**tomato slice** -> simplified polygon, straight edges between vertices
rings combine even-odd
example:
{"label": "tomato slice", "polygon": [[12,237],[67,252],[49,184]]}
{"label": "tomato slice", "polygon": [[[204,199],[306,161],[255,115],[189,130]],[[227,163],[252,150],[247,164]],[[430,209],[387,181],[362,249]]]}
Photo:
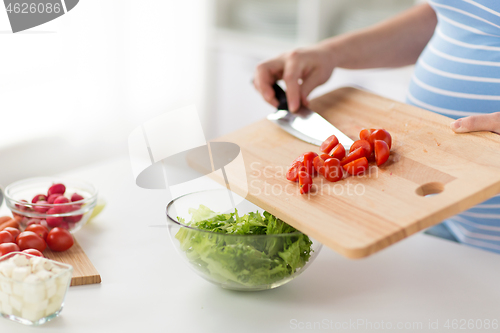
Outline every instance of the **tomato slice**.
{"label": "tomato slice", "polygon": [[325,161],[330,158],[332,158],[332,156],[328,154],[322,154],[318,156],[320,157],[324,160],[322,161]]}
{"label": "tomato slice", "polygon": [[313,152],[308,152],[304,154],[303,155],[303,164],[305,167],[307,172],[312,176],[316,174],[316,171],[314,167],[314,159],[319,155]]}
{"label": "tomato slice", "polygon": [[295,160],[292,164],[288,171],[287,170],[286,176],[287,180],[294,182],[297,182],[298,180],[298,168],[304,165],[303,164],[301,161]]}
{"label": "tomato slice", "polygon": [[368,162],[366,157],[362,157],[362,158],[355,160],[344,165],[343,167],[349,174],[354,175],[358,175],[365,172],[368,168]]}
{"label": "tomato slice", "polygon": [[330,152],[339,142],[335,135],[332,135],[324,141],[320,147],[320,151],[324,153],[329,154]]}
{"label": "tomato slice", "polygon": [[348,154],[341,162],[341,164],[342,166],[355,160],[365,157],[365,153],[364,149],[360,147],[353,151]]}
{"label": "tomato slice", "polygon": [[380,140],[375,140],[374,145],[375,154],[375,158],[377,166],[379,166],[384,163],[388,160],[390,154],[390,150],[388,145],[386,141]]}
{"label": "tomato slice", "polygon": [[311,175],[307,172],[305,166],[302,166],[299,170],[299,176],[300,194],[304,194],[309,192],[311,187],[312,187],[312,179]]}
{"label": "tomato slice", "polygon": [[346,153],[344,146],[340,143],[339,142],[333,149],[331,153],[331,157],[338,159],[339,161],[343,159],[345,157]]}
{"label": "tomato slice", "polygon": [[368,142],[368,139],[371,134],[371,133],[375,131],[375,129],[362,129],[360,132],[359,136],[361,140],[367,140]]}
{"label": "tomato slice", "polygon": [[323,155],[317,156],[315,157],[313,162],[315,169],[316,170],[318,174],[320,174],[324,176],[324,157],[322,156],[328,156],[328,158],[332,158],[330,156],[326,154],[321,154]]}
{"label": "tomato slice", "polygon": [[335,158],[330,158],[324,162],[324,167],[325,171],[324,176],[327,180],[331,182],[335,182],[340,180],[342,179],[344,175],[343,170],[341,164],[339,160]]}
{"label": "tomato slice", "polygon": [[361,139],[354,142],[351,147],[351,151],[353,151],[359,148],[363,148],[365,155],[367,158],[371,156],[372,152],[372,147],[368,141],[366,140]]}
{"label": "tomato slice", "polygon": [[373,148],[375,140],[382,140],[386,142],[388,146],[389,149],[391,149],[392,143],[392,138],[390,134],[386,130],[382,129],[378,129],[370,134],[368,140],[372,146]]}

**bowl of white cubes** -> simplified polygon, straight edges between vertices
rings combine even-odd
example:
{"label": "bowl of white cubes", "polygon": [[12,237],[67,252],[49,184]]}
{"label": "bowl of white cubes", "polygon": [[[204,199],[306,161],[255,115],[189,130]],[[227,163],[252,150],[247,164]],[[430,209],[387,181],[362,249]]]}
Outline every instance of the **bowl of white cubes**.
{"label": "bowl of white cubes", "polygon": [[70,285],[73,269],[70,265],[63,264],[52,260],[19,252],[13,252],[0,257],[0,316],[27,325],[41,325],[58,316],[62,310],[66,293]]}

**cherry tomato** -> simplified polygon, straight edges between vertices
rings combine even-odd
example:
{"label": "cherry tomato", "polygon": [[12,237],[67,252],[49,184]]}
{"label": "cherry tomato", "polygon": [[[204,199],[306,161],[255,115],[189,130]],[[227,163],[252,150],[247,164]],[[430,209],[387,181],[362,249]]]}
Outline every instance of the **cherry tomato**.
{"label": "cherry tomato", "polygon": [[312,186],[312,179],[311,175],[307,172],[305,167],[303,166],[302,166],[299,171],[299,177],[300,193],[303,194],[308,193],[310,189]]}
{"label": "cherry tomato", "polygon": [[8,232],[12,235],[13,241],[16,239],[20,232],[20,230],[16,228],[10,227],[8,227],[3,230]]}
{"label": "cherry tomato", "polygon": [[325,161],[324,164],[325,171],[324,175],[327,180],[331,182],[335,182],[341,180],[343,177],[343,172],[342,167],[339,160],[335,158],[330,158]]}
{"label": "cherry tomato", "polygon": [[392,144],[392,140],[391,136],[386,130],[382,129],[379,129],[371,133],[368,140],[372,146],[373,147],[375,140],[382,140],[386,142],[388,146],[389,150],[391,148]]}
{"label": "cherry tomato", "polygon": [[368,169],[368,162],[365,156],[361,158],[353,161],[344,165],[343,167],[349,174],[354,175],[358,175],[364,172]]}
{"label": "cherry tomato", "polygon": [[[62,228],[56,227],[50,231],[47,237],[47,244],[50,249],[54,251],[65,251],[72,247],[74,243],[73,237],[67,230]],[[299,174],[299,182],[300,180],[300,172]],[[300,168],[304,168],[303,166]]]}
{"label": "cherry tomato", "polygon": [[315,168],[317,172],[318,173],[324,176],[325,169],[324,166],[324,156],[328,156],[327,159],[331,158],[330,156],[326,154],[322,154],[322,155],[315,157],[315,158],[313,162]]}
{"label": "cherry tomato", "polygon": [[376,164],[379,166],[387,161],[389,157],[390,151],[388,145],[385,141],[379,140],[375,140],[374,144],[375,152],[375,156]]}
{"label": "cherry tomato", "polygon": [[306,169],[307,172],[312,176],[316,174],[316,170],[314,168],[314,158],[319,155],[313,152],[308,152],[303,155],[304,157],[303,164]]}
{"label": "cherry tomato", "polygon": [[324,153],[329,154],[330,152],[339,142],[335,135],[332,135],[324,141],[320,147],[320,151]]}
{"label": "cherry tomato", "polygon": [[344,146],[340,143],[334,147],[334,148],[331,153],[331,157],[341,160],[345,157],[346,152]]}
{"label": "cherry tomato", "polygon": [[318,156],[321,157],[324,161],[330,158],[332,158],[332,156],[328,154],[324,154],[324,153]]}
{"label": "cherry tomato", "polygon": [[40,257],[44,258],[43,254],[39,251],[35,249],[25,249],[27,250],[23,250],[22,253],[24,253]]}
{"label": "cherry tomato", "polygon": [[367,140],[368,142],[368,139],[371,134],[371,133],[375,131],[375,129],[362,129],[359,135],[359,136],[361,140]]}
{"label": "cherry tomato", "polygon": [[20,251],[20,249],[18,245],[14,243],[3,243],[1,244],[0,245],[0,257],[11,252],[16,252]]}
{"label": "cherry tomato", "polygon": [[351,152],[341,161],[341,165],[344,165],[360,158],[365,157],[365,153],[363,148],[359,148]]}
{"label": "cherry tomato", "polygon": [[366,140],[356,140],[352,145],[350,149],[353,151],[360,147],[364,149],[365,157],[370,157],[372,153],[372,147],[370,143]]}
{"label": "cherry tomato", "polygon": [[47,246],[45,241],[39,236],[35,233],[31,231],[25,231],[20,233],[18,237],[16,238],[16,242],[19,247],[21,250],[30,249],[36,249],[42,252],[45,250],[46,246]]}
{"label": "cherry tomato", "polygon": [[287,180],[295,182],[299,181],[298,180],[298,168],[304,165],[303,164],[301,161],[295,160],[297,161],[294,161],[289,169],[286,174],[286,176]]}
{"label": "cherry tomato", "polygon": [[46,240],[47,236],[49,231],[47,227],[43,225],[39,224],[31,224],[33,225],[29,225],[25,230],[26,231],[31,231],[33,232],[43,239]]}
{"label": "cherry tomato", "polygon": [[13,239],[12,234],[7,231],[3,230],[4,231],[0,231],[0,244],[5,243],[10,243],[14,242],[14,237]]}

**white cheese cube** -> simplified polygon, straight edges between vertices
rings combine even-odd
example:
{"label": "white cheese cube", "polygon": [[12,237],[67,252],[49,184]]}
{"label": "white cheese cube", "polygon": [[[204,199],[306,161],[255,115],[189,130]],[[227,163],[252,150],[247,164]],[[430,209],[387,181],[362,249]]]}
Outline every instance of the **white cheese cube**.
{"label": "white cheese cube", "polygon": [[45,285],[47,289],[54,287],[57,288],[56,281],[56,279],[49,279],[45,281]]}
{"label": "white cheese cube", "polygon": [[11,295],[9,300],[11,305],[13,308],[14,309],[18,311],[22,311],[21,310],[23,306],[23,302],[22,299],[18,296]]}
{"label": "white cheese cube", "polygon": [[54,268],[56,267],[53,263],[47,260],[44,260],[44,266],[45,270],[50,271]]}
{"label": "white cheese cube", "polygon": [[45,311],[47,307],[49,302],[48,299],[44,299],[43,301],[36,303],[24,303],[24,308],[26,308],[35,311]]}
{"label": "white cheese cube", "polygon": [[54,313],[60,309],[62,304],[62,300],[60,299],[54,299],[49,302],[47,307],[45,311],[45,316],[48,316]]}
{"label": "white cheese cube", "polygon": [[12,291],[13,291],[12,294],[15,295],[22,297],[24,293],[24,286],[22,282],[15,281],[12,285],[13,286]]}
{"label": "white cheese cube", "polygon": [[58,285],[57,289],[56,294],[54,297],[64,298],[65,295],[67,290],[67,285]]}
{"label": "white cheese cube", "polygon": [[23,266],[25,267],[15,267],[12,272],[12,278],[13,280],[22,281],[30,274],[31,274],[31,268],[27,266]]}
{"label": "white cheese cube", "polygon": [[56,295],[57,289],[57,285],[55,283],[48,286],[46,286],[46,298],[49,299]]}
{"label": "white cheese cube", "polygon": [[46,270],[44,266],[45,261],[44,260],[44,259],[39,257],[35,257],[30,259],[31,265],[31,271],[32,273],[36,273],[43,270]]}
{"label": "white cheese cube", "polygon": [[63,272],[63,268],[62,270],[60,267],[54,266],[51,270],[51,272],[55,275],[59,274],[59,273]]}
{"label": "white cheese cube", "polygon": [[53,275],[54,274],[50,272],[45,270],[43,270],[36,273],[36,275],[42,280],[46,280],[52,277]]}
{"label": "white cheese cube", "polygon": [[13,313],[13,309],[9,302],[2,302],[2,313],[3,313],[7,315],[12,315]]}
{"label": "white cheese cube", "polygon": [[71,274],[69,271],[56,278],[56,282],[61,285],[66,285],[70,282],[71,278]]}
{"label": "white cheese cube", "polygon": [[[0,291],[0,302],[4,303],[9,301],[9,295],[2,291]],[[0,308],[1,310],[1,306]]]}
{"label": "white cheese cube", "polygon": [[28,320],[32,321],[36,321],[44,317],[45,311],[35,311],[29,308],[23,308],[21,313],[21,317]]}
{"label": "white cheese cube", "polygon": [[12,282],[8,281],[0,281],[0,289],[7,294],[11,295],[12,293]]}
{"label": "white cheese cube", "polygon": [[43,283],[40,283],[36,284],[25,284],[24,289],[24,298],[23,296],[24,301],[28,302],[29,303],[38,303],[42,301],[46,298],[46,289],[44,284]]}
{"label": "white cheese cube", "polygon": [[30,265],[30,261],[27,257],[23,255],[17,254],[12,258],[12,262],[18,267],[25,267]]}
{"label": "white cheese cube", "polygon": [[8,278],[11,278],[13,269],[17,266],[12,262],[10,261],[5,261],[0,264],[0,274]]}

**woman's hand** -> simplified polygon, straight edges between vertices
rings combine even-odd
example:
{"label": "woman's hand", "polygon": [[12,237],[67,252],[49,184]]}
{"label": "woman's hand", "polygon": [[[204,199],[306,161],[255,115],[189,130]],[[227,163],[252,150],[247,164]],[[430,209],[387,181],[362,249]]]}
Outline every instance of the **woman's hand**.
{"label": "woman's hand", "polygon": [[454,132],[458,133],[462,133],[478,131],[488,131],[500,134],[500,112],[497,112],[489,114],[483,115],[479,115],[471,116],[459,119],[451,123],[451,127]]}
{"label": "woman's hand", "polygon": [[279,104],[275,96],[272,86],[277,80],[284,79],[286,86],[286,91],[289,109],[293,112],[297,111],[301,105],[308,105],[307,97],[312,90],[327,81],[333,72],[334,66],[333,56],[326,46],[320,44],[313,47],[300,49],[281,55],[273,59],[264,62],[258,65],[255,73],[253,82],[255,87],[267,102],[277,107]]}

